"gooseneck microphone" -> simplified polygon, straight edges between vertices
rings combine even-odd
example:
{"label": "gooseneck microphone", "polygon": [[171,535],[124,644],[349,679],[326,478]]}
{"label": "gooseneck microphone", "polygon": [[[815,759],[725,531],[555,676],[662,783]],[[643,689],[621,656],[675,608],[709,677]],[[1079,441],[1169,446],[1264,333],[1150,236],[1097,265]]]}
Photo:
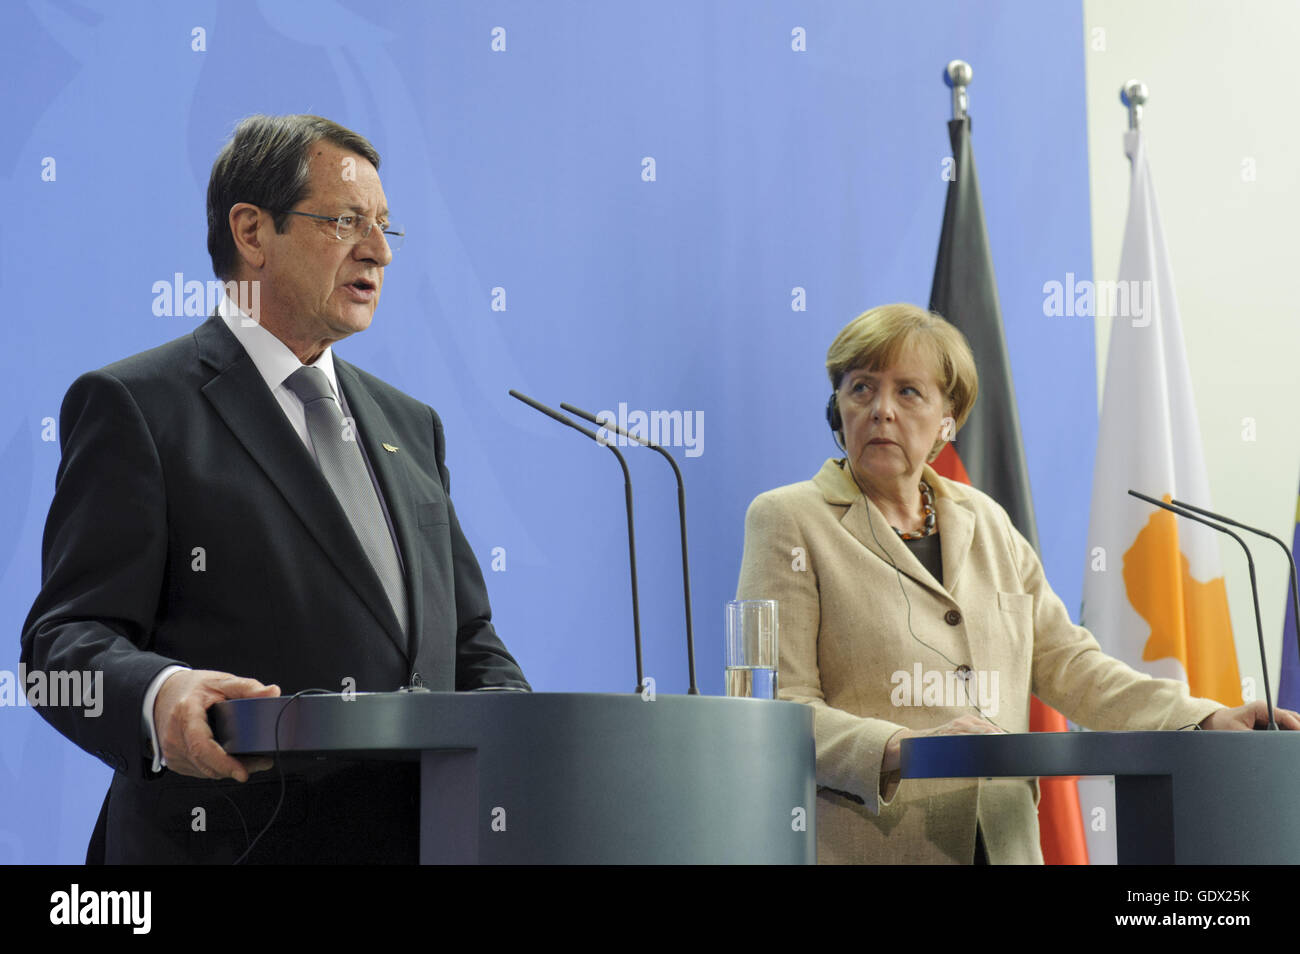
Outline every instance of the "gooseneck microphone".
{"label": "gooseneck microphone", "polygon": [[[1172,504],[1214,519],[1228,525],[1237,527],[1271,540],[1279,545],[1288,558],[1290,589],[1294,614],[1297,624],[1300,625],[1300,595],[1297,590],[1297,568],[1293,552],[1284,541],[1263,530],[1246,525],[1226,516],[1187,503],[1173,498]],[[1300,640],[1297,647],[1300,648]]]}
{"label": "gooseneck microphone", "polygon": [[1255,569],[1250,550],[1240,537],[1223,526],[1180,506],[1172,505],[1130,489],[1128,493],[1137,498],[1175,514],[1197,522],[1230,536],[1242,547],[1247,559],[1253,599],[1260,659],[1268,714],[1268,729],[1277,730],[1266,661]]}
{"label": "gooseneck microphone", "polygon": [[660,445],[638,435],[632,434],[616,422],[603,422],[591,413],[565,402],[561,402],[560,408],[601,427],[614,430],[619,434],[641,445],[656,451],[669,461],[676,476],[681,542],[681,556],[683,579],[689,675],[689,685],[688,694],[699,695],[696,678],[688,552],[686,516],[686,501],[683,476],[673,456]]}
{"label": "gooseneck microphone", "polygon": [[599,437],[593,431],[578,424],[566,416],[511,388],[508,394],[551,418],[582,433],[597,443],[607,447],[617,458],[624,474],[629,551],[637,685],[633,691],[640,694],[644,687],[635,547],[633,513],[633,500],[630,473],[623,455],[613,446]]}

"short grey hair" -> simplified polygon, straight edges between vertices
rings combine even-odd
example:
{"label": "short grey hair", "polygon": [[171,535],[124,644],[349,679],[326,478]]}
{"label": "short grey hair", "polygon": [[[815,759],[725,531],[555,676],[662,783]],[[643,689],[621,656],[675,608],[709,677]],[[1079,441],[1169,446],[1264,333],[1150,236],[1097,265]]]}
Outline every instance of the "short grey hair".
{"label": "short grey hair", "polygon": [[230,210],[236,203],[247,202],[270,211],[277,232],[283,232],[288,217],[285,212],[308,195],[310,147],[322,139],[365,158],[378,170],[380,157],[373,145],[362,136],[330,120],[318,116],[301,114],[281,116],[252,115],[239,122],[232,136],[213,162],[207,194],[208,249],[216,277],[229,281],[234,276],[238,255],[229,223]]}

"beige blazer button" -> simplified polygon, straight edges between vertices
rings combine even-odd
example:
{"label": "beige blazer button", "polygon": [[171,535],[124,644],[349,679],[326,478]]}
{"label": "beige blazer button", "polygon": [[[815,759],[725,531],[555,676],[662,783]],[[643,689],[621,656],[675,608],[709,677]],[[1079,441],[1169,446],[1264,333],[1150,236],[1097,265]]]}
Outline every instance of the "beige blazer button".
{"label": "beige blazer button", "polygon": [[945,613],[944,619],[946,623],[952,626],[958,625],[961,621],[961,614],[955,610],[950,610]]}

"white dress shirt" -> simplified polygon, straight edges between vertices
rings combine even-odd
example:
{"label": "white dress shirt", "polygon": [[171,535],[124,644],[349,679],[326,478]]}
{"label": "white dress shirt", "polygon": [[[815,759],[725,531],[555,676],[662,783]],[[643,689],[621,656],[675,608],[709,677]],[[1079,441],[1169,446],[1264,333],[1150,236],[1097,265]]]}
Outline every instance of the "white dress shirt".
{"label": "white dress shirt", "polygon": [[[283,383],[303,365],[296,355],[279,339],[239,309],[229,297],[224,297],[216,310],[249,355],[304,445],[316,461],[316,456],[307,425],[304,406],[300,398]],[[143,713],[146,735],[152,747],[154,772],[160,772],[165,765],[153,717],[154,704],[163,684],[170,675],[189,667],[169,666],[160,672],[151,683],[144,698]],[[351,419],[350,410],[338,385],[331,349],[328,345],[313,365],[323,371],[345,417]],[[404,566],[387,505],[362,442],[358,441],[389,529],[399,563],[404,572]]]}

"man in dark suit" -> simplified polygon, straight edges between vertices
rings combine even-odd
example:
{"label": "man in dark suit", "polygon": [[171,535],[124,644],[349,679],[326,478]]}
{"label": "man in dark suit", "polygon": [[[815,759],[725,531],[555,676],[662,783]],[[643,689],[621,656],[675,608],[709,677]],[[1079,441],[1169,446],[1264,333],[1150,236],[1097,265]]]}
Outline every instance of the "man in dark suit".
{"label": "man in dark suit", "polygon": [[[270,760],[232,758],[212,738],[205,711],[217,701],[308,689],[386,691],[414,685],[436,690],[529,689],[523,674],[494,631],[482,574],[449,502],[442,425],[433,409],[332,355],[331,344],[369,327],[400,229],[390,224],[375,149],[363,137],[318,116],[255,117],[243,121],[214,164],[208,192],[209,252],[229,294],[217,313],[189,335],[78,378],[61,410],[62,458],[43,543],[43,585],[23,629],[22,657],[29,670],[103,672],[103,716],[68,708],[39,709],[57,729],[116,769],[87,860],[233,862],[271,816],[282,789],[276,772],[248,778]],[[288,779],[277,821],[249,855],[249,861],[415,861],[418,853],[417,772],[411,764],[281,760]]]}

